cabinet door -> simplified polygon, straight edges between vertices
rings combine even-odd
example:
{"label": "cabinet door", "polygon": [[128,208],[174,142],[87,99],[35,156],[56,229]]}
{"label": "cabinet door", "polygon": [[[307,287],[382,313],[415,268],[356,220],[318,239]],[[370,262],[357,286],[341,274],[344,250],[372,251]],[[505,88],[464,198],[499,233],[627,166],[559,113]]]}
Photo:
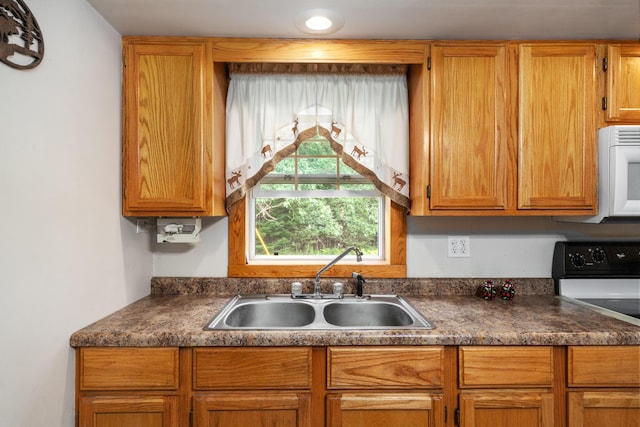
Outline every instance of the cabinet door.
{"label": "cabinet door", "polygon": [[438,395],[418,393],[336,393],[327,395],[327,426],[334,427],[385,427],[406,426],[417,427],[422,426],[437,427],[444,426],[444,416],[442,396]]}
{"label": "cabinet door", "polygon": [[568,397],[568,407],[569,427],[619,427],[624,426],[635,427],[640,426],[640,394],[638,391],[618,392],[610,392],[594,391],[592,392],[569,392]]}
{"label": "cabinet door", "polygon": [[592,44],[522,44],[519,49],[519,86],[518,209],[538,210],[538,214],[594,214],[596,210],[597,176],[596,161],[596,115],[598,104],[596,97],[596,46]]}
{"label": "cabinet door", "polygon": [[236,427],[240,426],[267,427],[275,426],[282,427],[299,427],[311,425],[311,395],[307,392],[302,393],[288,392],[218,392],[194,396],[194,427]]}
{"label": "cabinet door", "polygon": [[554,422],[553,399],[553,394],[544,392],[498,392],[485,391],[477,393],[460,395],[461,417],[461,427],[509,427],[513,426],[524,427],[552,427]]}
{"label": "cabinet door", "polygon": [[508,154],[507,73],[506,47],[502,45],[480,45],[466,46],[439,44],[432,47],[432,64],[431,151],[432,155],[430,208],[436,210],[456,209],[463,210],[501,210],[507,208]]}
{"label": "cabinet door", "polygon": [[211,209],[211,133],[206,122],[210,121],[211,108],[206,106],[207,98],[205,93],[206,55],[205,42],[165,43],[129,43],[125,41],[123,47],[125,60],[123,115],[123,215],[206,215]]}
{"label": "cabinet door", "polygon": [[174,427],[178,425],[177,396],[121,396],[119,397],[83,397],[79,399],[79,427]]}
{"label": "cabinet door", "polygon": [[619,122],[640,123],[640,45],[608,45],[607,97],[608,103],[606,114],[606,120],[610,122]]}

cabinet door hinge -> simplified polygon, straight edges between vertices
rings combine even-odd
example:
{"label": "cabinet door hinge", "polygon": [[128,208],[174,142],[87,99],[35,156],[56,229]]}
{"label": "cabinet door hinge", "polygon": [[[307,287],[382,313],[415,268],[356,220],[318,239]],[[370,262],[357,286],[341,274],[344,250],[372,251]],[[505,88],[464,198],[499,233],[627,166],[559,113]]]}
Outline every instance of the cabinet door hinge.
{"label": "cabinet door hinge", "polygon": [[431,198],[431,185],[429,184],[426,189],[426,194],[427,198]]}
{"label": "cabinet door hinge", "polygon": [[427,69],[430,70],[431,70],[431,57],[427,57]]}
{"label": "cabinet door hinge", "polygon": [[602,61],[602,68],[603,72],[606,72],[608,69],[608,58],[606,57],[604,57]]}
{"label": "cabinet door hinge", "polygon": [[459,426],[460,426],[460,409],[458,408],[456,408],[454,412],[454,425]]}
{"label": "cabinet door hinge", "polygon": [[603,97],[602,100],[602,110],[607,110],[607,97]]}

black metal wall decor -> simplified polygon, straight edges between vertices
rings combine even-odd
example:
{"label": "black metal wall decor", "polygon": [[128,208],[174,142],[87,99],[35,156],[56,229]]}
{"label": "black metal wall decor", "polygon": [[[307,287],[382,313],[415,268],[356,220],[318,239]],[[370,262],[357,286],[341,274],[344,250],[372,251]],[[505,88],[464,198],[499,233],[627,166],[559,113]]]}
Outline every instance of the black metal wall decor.
{"label": "black metal wall decor", "polygon": [[36,67],[41,61],[44,55],[44,42],[41,30],[33,14],[22,0],[0,0],[0,61],[16,69],[28,69]]}

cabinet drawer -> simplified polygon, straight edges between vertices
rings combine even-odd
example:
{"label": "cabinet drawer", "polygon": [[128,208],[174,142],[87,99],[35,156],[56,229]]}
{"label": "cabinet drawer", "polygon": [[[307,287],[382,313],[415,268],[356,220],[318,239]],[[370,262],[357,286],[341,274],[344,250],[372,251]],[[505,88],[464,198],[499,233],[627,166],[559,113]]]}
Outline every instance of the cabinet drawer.
{"label": "cabinet drawer", "polygon": [[443,380],[443,357],[444,349],[440,347],[359,347],[355,348],[331,347],[327,349],[328,389],[366,388],[397,388],[401,387],[414,388],[418,387],[425,388],[441,387]]}
{"label": "cabinet drawer", "polygon": [[179,385],[179,355],[178,348],[92,348],[80,348],[78,365],[80,382],[79,386],[81,390],[158,390],[177,390]]}
{"label": "cabinet drawer", "polygon": [[569,386],[621,386],[636,387],[640,386],[640,346],[589,346],[585,347],[568,347],[568,380]]}
{"label": "cabinet drawer", "polygon": [[459,347],[460,388],[500,387],[504,386],[513,387],[530,387],[551,386],[553,379],[553,354],[552,347],[506,347],[502,346],[488,347]]}
{"label": "cabinet drawer", "polygon": [[311,348],[305,348],[291,347],[289,348],[217,348],[195,349],[193,355],[194,372],[193,377],[195,390],[228,389],[308,389],[311,385]]}

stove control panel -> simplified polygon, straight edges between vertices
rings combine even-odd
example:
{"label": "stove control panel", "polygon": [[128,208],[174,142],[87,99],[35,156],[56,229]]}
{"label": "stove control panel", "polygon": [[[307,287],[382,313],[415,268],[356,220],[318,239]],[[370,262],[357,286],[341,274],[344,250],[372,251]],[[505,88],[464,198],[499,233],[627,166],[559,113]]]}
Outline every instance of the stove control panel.
{"label": "stove control panel", "polygon": [[556,242],[553,259],[552,274],[554,278],[594,276],[592,277],[613,276],[635,277],[640,276],[640,242]]}

